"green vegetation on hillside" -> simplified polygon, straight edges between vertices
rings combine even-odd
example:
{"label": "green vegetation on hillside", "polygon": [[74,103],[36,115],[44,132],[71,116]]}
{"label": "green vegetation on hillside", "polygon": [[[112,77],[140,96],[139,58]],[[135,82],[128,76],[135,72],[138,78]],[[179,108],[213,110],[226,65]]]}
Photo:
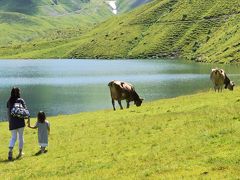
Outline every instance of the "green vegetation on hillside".
{"label": "green vegetation on hillside", "polygon": [[[0,42],[1,46],[11,46],[17,43],[20,44],[20,42],[27,42],[35,40],[36,41],[43,41],[41,40],[49,41],[61,38],[74,37],[79,37],[83,33],[93,27],[95,22],[101,21],[101,18],[98,19],[97,17],[88,16],[88,18],[82,15],[70,15],[66,17],[52,17],[50,20],[49,17],[40,17],[30,16],[22,14],[16,13],[0,13],[0,21],[1,25],[0,34],[1,32]],[[94,23],[92,20],[94,17]]]}
{"label": "green vegetation on hillside", "polygon": [[127,58],[165,57],[182,57],[198,61],[216,62],[227,63],[240,61],[240,44],[239,46],[240,28],[240,2],[236,0],[231,1],[221,0],[208,1],[188,0],[181,1],[173,0],[158,1],[158,0],[144,6],[130,13],[108,21],[104,23],[87,34],[79,42],[79,46],[73,51],[69,53],[69,57],[73,57],[80,58],[85,57],[112,58],[116,57]]}
{"label": "green vegetation on hillside", "polygon": [[37,48],[31,48],[35,42],[21,45],[21,48],[14,53],[7,53],[6,48],[13,52],[14,46],[10,46],[0,49],[0,57],[5,58],[99,58],[136,58],[181,57],[196,61],[206,62],[229,63],[240,63],[240,37],[240,23],[240,2],[236,0],[231,1],[221,0],[208,1],[188,0],[181,1],[175,0],[162,0],[164,1],[155,0],[129,13],[114,17],[96,27],[89,32],[78,38],[71,39],[65,38],[60,39],[62,43],[55,46],[55,42],[44,42],[45,46],[41,49]]}
{"label": "green vegetation on hillside", "polygon": [[[240,150],[240,89],[238,88],[232,92],[226,90],[221,93],[216,93],[212,91],[198,94],[146,103],[139,108],[132,106],[128,109],[114,111],[109,110],[53,117],[48,118],[51,124],[51,129],[49,151],[45,154],[38,156],[33,155],[38,151],[37,138],[37,134],[35,130],[25,128],[25,155],[22,159],[11,162],[6,161],[10,136],[7,123],[0,123],[1,134],[0,139],[1,144],[0,153],[0,167],[1,171],[0,175],[1,179],[31,179],[35,178],[62,179],[75,179],[80,177],[82,179],[148,179],[177,179],[181,178],[196,179],[237,179],[240,175],[240,160],[239,156]],[[13,152],[15,156],[17,153],[17,145]]]}
{"label": "green vegetation on hillside", "polygon": [[121,13],[122,12],[128,12],[129,10],[139,6],[148,2],[153,1],[151,0],[117,0],[118,11],[119,9]]}
{"label": "green vegetation on hillside", "polygon": [[[30,1],[26,0],[4,0],[0,2],[0,49],[1,58],[15,57],[28,58],[44,58],[42,57],[52,58],[63,57],[66,53],[67,49],[73,49],[72,45],[66,49],[65,43],[73,42],[73,40],[78,41],[85,32],[87,32],[95,26],[113,15],[110,8],[104,0],[98,1],[100,0],[74,0],[70,1],[64,0],[34,0]],[[120,0],[118,10],[119,13],[125,12],[131,10],[134,3],[140,4],[146,1],[135,0],[130,3],[125,0]],[[65,48],[62,48],[63,44]],[[57,45],[61,47],[56,47]]]}
{"label": "green vegetation on hillside", "polygon": [[45,39],[45,41],[49,41],[53,39],[61,38],[74,37],[79,37],[82,33],[87,31],[93,27],[97,24],[109,18],[112,14],[109,10],[106,4],[102,1],[94,0],[90,2],[82,0],[74,0],[70,1],[64,0],[55,1],[43,0],[38,1],[36,0],[31,1],[25,0],[4,0],[0,2],[0,45],[2,46],[11,45],[16,43],[34,41],[32,40],[39,41]]}

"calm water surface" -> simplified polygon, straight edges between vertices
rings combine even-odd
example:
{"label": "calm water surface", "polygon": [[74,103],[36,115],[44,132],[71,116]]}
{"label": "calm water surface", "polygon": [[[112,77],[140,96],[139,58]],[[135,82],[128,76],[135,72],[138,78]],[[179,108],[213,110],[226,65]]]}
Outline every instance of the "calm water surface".
{"label": "calm water surface", "polygon": [[25,100],[30,111],[33,117],[40,110],[45,111],[48,116],[63,114],[69,114],[78,112],[112,108],[109,90],[107,85],[110,80],[120,80],[127,81],[135,85],[136,91],[147,101],[163,98],[169,98],[192,93],[212,88],[209,76],[211,68],[216,66],[224,68],[231,79],[235,81],[237,85],[240,84],[240,67],[232,65],[216,65],[191,63],[182,61],[164,60],[0,60],[0,120],[6,119],[6,103],[9,97],[12,86],[20,87],[22,96]]}

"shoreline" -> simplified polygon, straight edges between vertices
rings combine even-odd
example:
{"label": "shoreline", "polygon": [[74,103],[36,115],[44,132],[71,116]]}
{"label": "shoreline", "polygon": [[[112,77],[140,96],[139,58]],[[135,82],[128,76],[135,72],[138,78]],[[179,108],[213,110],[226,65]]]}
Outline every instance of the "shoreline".
{"label": "shoreline", "polygon": [[170,61],[183,61],[191,63],[210,64],[217,65],[215,64],[222,65],[233,65],[240,66],[240,62],[235,61],[231,62],[225,62],[217,61],[213,62],[205,61],[194,60],[186,58],[179,56],[174,57],[170,56],[160,56],[152,57],[154,56],[140,57],[99,57],[92,56],[94,57],[90,57],[72,58],[57,58],[59,57],[53,58],[21,58],[23,57],[17,58],[1,58],[0,56],[0,61],[12,61],[16,60],[25,61],[38,61],[57,60],[63,61],[72,60],[77,60],[75,61],[81,60],[92,61],[90,60],[105,61],[103,60],[109,61],[120,60],[122,61],[129,60],[133,61],[138,60],[145,60],[143,61],[151,60],[155,60],[159,61],[163,60]]}
{"label": "shoreline", "polygon": [[[213,91],[212,87],[211,89],[201,90],[196,91],[198,92],[193,92],[190,94],[181,95],[173,97],[159,99],[148,101],[143,102],[142,106],[140,107],[148,106],[150,104],[159,102],[164,101],[172,100],[177,99],[183,97],[187,98],[193,96],[207,93]],[[107,112],[114,112],[112,108],[108,109],[102,109],[90,111],[82,111],[74,113],[66,114],[61,114],[48,116],[48,118],[54,118],[68,116],[73,116],[92,113]],[[123,110],[121,110],[118,104],[117,103],[115,104],[116,108],[116,111],[120,111],[120,112],[124,110],[129,110],[131,111],[131,108],[137,108],[133,103],[132,101],[130,104],[130,108],[128,109],[124,106],[126,104],[123,104]],[[0,121],[0,123],[4,123],[9,121],[7,120],[3,120],[5,121]],[[30,118],[36,120],[36,117],[35,117]],[[124,100],[121,102],[125,102]],[[227,91],[226,89],[225,91]]]}

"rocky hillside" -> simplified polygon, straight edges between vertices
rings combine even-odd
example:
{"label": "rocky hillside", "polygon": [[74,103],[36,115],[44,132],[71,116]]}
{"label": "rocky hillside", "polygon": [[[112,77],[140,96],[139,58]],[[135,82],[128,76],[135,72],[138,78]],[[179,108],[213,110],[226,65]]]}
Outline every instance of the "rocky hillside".
{"label": "rocky hillside", "polygon": [[206,0],[201,1],[197,0],[156,0],[128,14],[110,20],[102,24],[81,38],[77,44],[76,48],[67,54],[66,57],[79,58],[93,57],[94,58],[127,58],[170,57],[181,57],[191,59],[197,61],[227,63],[236,62],[240,62],[240,10],[240,1],[236,0],[229,1],[225,0],[214,0],[210,1]]}

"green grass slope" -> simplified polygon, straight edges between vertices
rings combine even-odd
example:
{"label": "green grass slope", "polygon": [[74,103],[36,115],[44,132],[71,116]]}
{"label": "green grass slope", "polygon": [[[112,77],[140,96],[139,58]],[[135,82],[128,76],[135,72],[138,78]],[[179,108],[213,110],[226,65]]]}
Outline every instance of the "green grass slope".
{"label": "green grass slope", "polygon": [[221,0],[205,1],[191,0],[178,1],[176,0],[164,0],[162,1],[156,0],[130,13],[108,21],[104,23],[86,35],[86,39],[79,41],[79,46],[69,54],[69,56],[79,58],[91,56],[96,57],[110,58],[114,57],[127,58],[166,57],[182,57],[198,61],[227,63],[240,61],[240,47],[239,42],[240,38],[240,13],[240,2],[236,0],[231,1]]}
{"label": "green grass slope", "polygon": [[42,39],[49,40],[51,36],[51,39],[62,38],[67,38],[71,33],[71,37],[78,37],[82,34],[78,31],[83,32],[87,31],[98,23],[103,21],[112,16],[112,14],[104,1],[94,0],[90,2],[85,0],[74,0],[70,1],[64,0],[53,0],[55,1],[43,0],[39,1],[35,0],[30,1],[28,0],[4,0],[0,2],[0,45],[3,46],[10,45],[21,42],[29,42],[29,41]]}
{"label": "green grass slope", "polygon": [[80,14],[88,5],[93,3],[94,4],[96,8],[103,5],[104,1],[94,0],[91,1],[87,0],[70,0],[72,1],[66,0],[1,0],[0,3],[0,11],[5,12],[17,12],[22,14],[33,15],[43,15],[50,16],[65,15],[63,14],[79,11]]}
{"label": "green grass slope", "polygon": [[[20,57],[14,55],[21,53],[21,58],[27,58],[31,57],[36,58],[63,56],[66,52],[62,53],[57,53],[61,47],[54,49],[56,44],[56,40],[63,43],[71,42],[74,38],[79,37],[75,40],[79,40],[83,33],[87,32],[97,24],[105,20],[113,15],[110,8],[104,0],[74,0],[70,1],[64,0],[30,0],[2,0],[0,3],[0,42],[2,58],[10,56],[13,54],[12,58],[15,57]],[[120,13],[128,11],[145,2],[140,0],[135,0],[130,3],[125,0],[118,0],[118,12]],[[43,49],[36,49],[36,47],[40,47]],[[33,53],[29,52],[33,50],[35,51]],[[46,46],[43,48],[42,44]],[[26,50],[28,54],[25,54]],[[34,45],[39,44],[38,46]]]}
{"label": "green grass slope", "polygon": [[27,42],[35,40],[35,41],[39,41],[44,39],[47,40],[52,40],[60,38],[65,38],[70,36],[73,37],[78,37],[85,32],[94,26],[96,22],[101,22],[103,17],[99,17],[80,15],[71,15],[60,17],[52,17],[51,19],[48,17],[29,16],[27,15],[16,13],[0,13],[0,27],[1,27],[0,31],[1,35],[0,40],[0,46],[12,46],[13,44]]}
{"label": "green grass slope", "polygon": [[4,49],[0,49],[0,57],[5,58],[139,58],[178,57],[185,58],[196,61],[222,63],[240,63],[240,43],[240,27],[240,2],[237,0],[230,1],[222,0],[205,1],[191,0],[185,0],[181,1],[177,0],[156,0],[146,4],[127,14],[116,16],[101,24],[82,36],[78,39],[64,39],[61,44],[54,46],[55,42],[45,43],[44,49],[34,48],[30,48],[36,42],[24,45],[15,53],[9,53]]}
{"label": "green grass slope", "polygon": [[151,1],[153,0],[118,0],[116,4],[117,4],[118,8],[119,11],[122,12],[128,12],[130,10],[142,5]]}
{"label": "green grass slope", "polygon": [[[108,6],[105,0],[70,0],[72,1],[66,0],[1,0],[0,3],[0,11],[7,12],[16,12],[24,14],[33,15],[48,15],[52,16],[61,15],[77,11],[80,13],[86,9],[86,7],[92,6],[92,8],[96,10],[99,8],[103,8],[108,7]],[[116,2],[117,8],[119,13],[130,11],[132,9],[150,1],[152,0],[117,0]]]}
{"label": "green grass slope", "polygon": [[[1,134],[0,139],[1,144],[0,153],[0,179],[7,179],[80,179],[183,179],[237,179],[240,175],[240,160],[239,156],[240,150],[240,90],[239,88],[231,92],[226,90],[221,93],[216,93],[212,91],[192,95],[146,103],[137,108],[132,106],[128,109],[115,111],[109,110],[53,117],[48,118],[51,124],[50,144],[48,153],[38,156],[33,155],[38,151],[37,138],[37,131],[25,128],[25,155],[23,159],[17,160],[10,162],[6,161],[8,149],[8,143],[10,136],[7,123],[0,123]],[[15,156],[17,153],[17,146],[14,151]]]}

